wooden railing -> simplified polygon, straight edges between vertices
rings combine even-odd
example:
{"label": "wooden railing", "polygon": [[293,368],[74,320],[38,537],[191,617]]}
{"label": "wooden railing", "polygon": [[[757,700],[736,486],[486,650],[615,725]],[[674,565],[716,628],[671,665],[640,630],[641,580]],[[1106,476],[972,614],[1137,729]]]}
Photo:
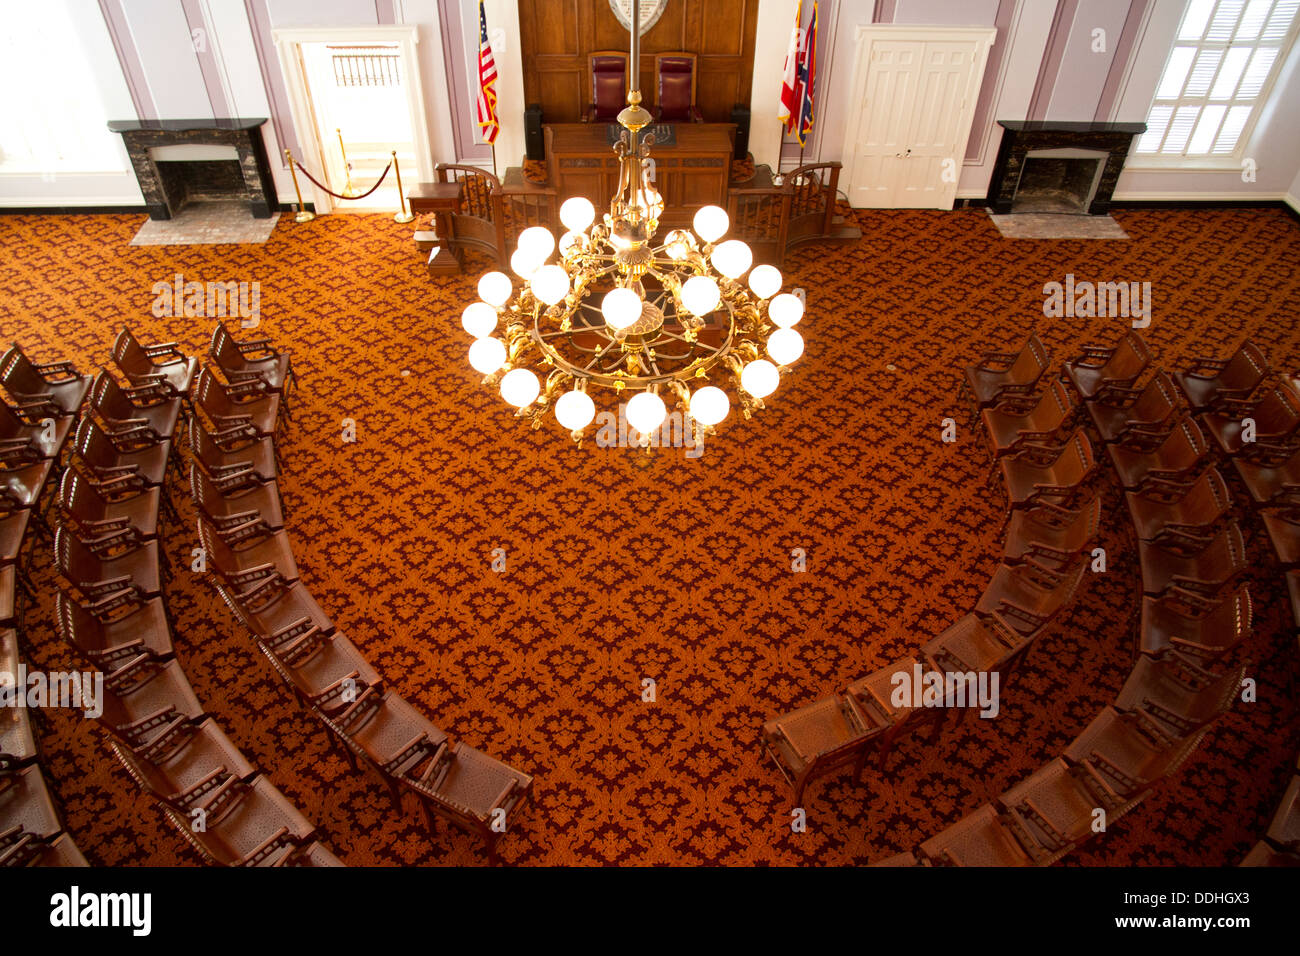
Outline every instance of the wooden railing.
{"label": "wooden railing", "polygon": [[728,196],[728,212],[731,219],[731,237],[743,240],[752,248],[756,262],[767,262],[780,266],[790,248],[804,242],[820,241],[831,242],[854,241],[860,237],[860,229],[836,215],[840,162],[805,164],[785,174],[781,185],[768,184],[730,188]]}
{"label": "wooden railing", "polygon": [[438,182],[458,182],[463,185],[460,210],[452,216],[455,241],[461,244],[479,248],[496,258],[501,267],[508,268],[510,252],[522,231],[530,226],[541,225],[554,230],[557,222],[556,190],[552,187],[525,182],[504,183],[494,175],[475,166],[452,164],[438,164],[435,171]]}

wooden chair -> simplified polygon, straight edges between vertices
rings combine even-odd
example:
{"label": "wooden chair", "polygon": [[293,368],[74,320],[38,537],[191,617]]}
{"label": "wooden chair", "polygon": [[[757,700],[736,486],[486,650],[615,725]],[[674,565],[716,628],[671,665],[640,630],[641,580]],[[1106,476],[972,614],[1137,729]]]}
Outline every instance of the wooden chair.
{"label": "wooden chair", "polygon": [[1076,415],[1076,403],[1068,389],[1058,381],[1052,381],[1035,401],[1028,397],[1004,399],[995,406],[984,408],[981,413],[992,455],[995,459],[1018,450],[1026,444],[1050,445],[1072,426]]}
{"label": "wooden chair", "polygon": [[289,351],[277,350],[267,338],[240,342],[230,332],[224,323],[219,321],[213,331],[209,348],[209,357],[230,383],[260,382],[267,391],[279,393],[283,397],[285,409],[288,414],[288,391],[296,386],[296,376],[293,370]]}
{"label": "wooden chair", "polygon": [[1142,603],[1139,648],[1142,653],[1159,656],[1172,649],[1185,657],[1208,663],[1214,661],[1238,647],[1251,634],[1252,604],[1248,589],[1243,586],[1227,596],[1207,598],[1186,589],[1171,587],[1160,597],[1144,596]]}
{"label": "wooden chair", "polygon": [[252,440],[275,436],[281,428],[281,397],[279,393],[267,391],[259,379],[244,379],[236,383],[221,383],[208,368],[202,367],[196,377],[194,394],[197,405],[218,430],[213,436],[222,438],[233,437]]}
{"label": "wooden chair", "polygon": [[188,393],[198,368],[198,358],[186,357],[175,342],[147,345],[139,341],[129,329],[124,327],[115,340],[112,350],[113,361],[132,386],[141,387],[162,384],[170,395],[188,403]]}
{"label": "wooden chair", "polygon": [[146,540],[134,549],[109,556],[99,555],[83,544],[65,528],[59,528],[55,533],[55,561],[58,571],[80,594],[83,600],[90,603],[109,596],[119,590],[129,590],[137,597],[145,600],[161,595],[159,550],[157,540]]}
{"label": "wooden chair", "polygon": [[[1219,403],[1224,411],[1207,413],[1201,421],[1222,452],[1229,456],[1243,455],[1251,460],[1268,463],[1286,461],[1300,446],[1300,395],[1284,384],[1278,383],[1262,390],[1255,400],[1226,399]],[[1255,422],[1255,438],[1251,443],[1243,440],[1246,419]]]}
{"label": "wooden chair", "polygon": [[92,416],[82,416],[72,445],[85,475],[99,482],[110,482],[122,479],[118,486],[131,490],[139,490],[148,486],[161,486],[165,484],[171,452],[171,442],[167,440],[137,448],[119,445]]}
{"label": "wooden chair", "polygon": [[[163,499],[160,488],[135,481],[132,473],[123,473],[98,481],[92,479],[75,465],[65,471],[59,487],[58,506],[67,524],[63,530],[74,533],[80,541],[97,553],[138,546],[143,541],[157,539],[159,530],[159,514]],[[131,496],[119,498],[109,497],[114,491],[123,492]]]}
{"label": "wooden chair", "polygon": [[318,627],[310,627],[305,631],[281,637],[272,637],[260,640],[259,645],[278,673],[303,701],[319,712],[326,713],[344,705],[370,688],[382,689],[382,679],[355,645],[339,631],[327,634]]}
{"label": "wooden chair", "polygon": [[122,608],[123,613],[99,616],[87,608],[61,588],[56,597],[56,619],[61,637],[82,659],[109,675],[142,655],[160,663],[175,657],[170,628],[161,598],[153,598]]}
{"label": "wooden chair", "polygon": [[1228,710],[1240,691],[1246,668],[1245,663],[1218,673],[1211,671],[1174,651],[1158,658],[1140,655],[1129,677],[1116,698],[1114,707],[1125,712],[1140,711],[1171,735],[1184,736],[1205,728]]}
{"label": "wooden chair", "polygon": [[1174,377],[1194,412],[1215,411],[1224,399],[1242,400],[1248,398],[1270,373],[1269,362],[1262,349],[1247,339],[1227,360],[1194,358],[1187,371],[1175,372]]}
{"label": "wooden chair", "polygon": [[1233,465],[1256,507],[1272,507],[1300,505],[1300,442],[1285,460],[1263,461],[1252,461],[1240,455],[1232,459]]}
{"label": "wooden chair", "polygon": [[1126,500],[1135,531],[1140,539],[1158,541],[1173,533],[1206,534],[1233,512],[1233,500],[1231,492],[1218,470],[1211,466],[1192,482],[1174,482],[1162,479],[1149,481],[1142,492],[1126,492]]}
{"label": "wooden chair", "polygon": [[1160,442],[1149,449],[1128,447],[1122,444],[1107,444],[1106,450],[1123,487],[1129,491],[1142,489],[1148,480],[1163,479],[1178,481],[1192,477],[1198,472],[1209,454],[1209,445],[1201,430],[1191,416],[1184,414],[1173,426]]}
{"label": "wooden chair", "polygon": [[278,472],[278,455],[273,441],[269,436],[257,437],[245,437],[233,436],[218,440],[198,415],[191,418],[189,430],[190,447],[193,457],[213,479],[218,479],[233,472],[249,474],[256,483],[263,483],[276,479]]}
{"label": "wooden chair", "polygon": [[1071,849],[1093,835],[1092,827],[1097,809],[1106,810],[1108,824],[1122,804],[1106,782],[1088,762],[1072,764],[1058,757],[1004,792],[995,803],[1015,829],[1029,838],[1031,845],[1043,847],[1049,854],[1037,861],[1042,864],[1053,863]]}
{"label": "wooden chair", "polygon": [[[233,867],[279,866],[298,848],[308,845],[317,838],[310,822],[261,774],[249,782],[228,774],[220,784],[191,804],[164,802],[170,818],[187,840],[208,861],[218,866]],[[204,809],[205,829],[197,830],[191,826],[191,811],[197,807]]]}
{"label": "wooden chair", "polygon": [[1072,567],[1060,572],[1052,571],[1030,560],[1018,565],[999,565],[975,608],[976,613],[990,616],[996,614],[1021,636],[1027,638],[1035,634],[1055,616],[1074,596],[1087,564],[1081,559]]}
{"label": "wooden chair", "polygon": [[1264,512],[1261,517],[1279,563],[1285,567],[1300,567],[1300,506],[1291,509]]}
{"label": "wooden chair", "polygon": [[[12,707],[0,712],[0,768],[12,768],[21,767],[35,762],[39,754],[36,739],[26,707]],[[18,634],[13,627],[0,628],[0,675],[5,675],[5,681],[16,681],[19,673],[20,660]]]}
{"label": "wooden chair", "polygon": [[75,416],[85,399],[89,386],[88,377],[77,372],[70,362],[63,361],[41,365],[33,363],[16,343],[0,357],[0,383],[13,399],[22,415],[31,423],[38,423],[41,419]]}
{"label": "wooden chair", "polygon": [[1005,823],[1006,819],[992,804],[985,804],[945,830],[920,844],[920,854],[935,865],[962,866],[1029,866],[1050,855],[1050,848],[1032,843],[1024,844],[1022,835]]}
{"label": "wooden chair", "polygon": [[207,716],[177,662],[173,660],[162,662],[152,661],[143,655],[110,675],[106,675],[103,696],[103,713],[99,721],[121,739],[136,747],[146,746],[165,733],[177,714],[190,721],[199,721]]}
{"label": "wooden chair", "polygon": [[662,123],[703,122],[703,118],[696,105],[697,73],[697,54],[686,52],[664,52],[655,56],[656,96],[655,121]]}
{"label": "wooden chair", "polygon": [[923,645],[919,654],[929,669],[946,674],[960,674],[973,675],[983,671],[1009,670],[1028,645],[1025,639],[996,613],[984,615],[969,612]]}
{"label": "wooden chair", "polygon": [[1066,507],[1084,488],[1095,468],[1096,463],[1091,444],[1081,429],[1077,429],[1066,443],[1058,448],[1027,443],[1017,452],[999,459],[999,464],[1008,497],[1008,521],[1012,510],[1034,506],[1042,502]]}
{"label": "wooden chair", "polygon": [[1136,331],[1128,330],[1116,346],[1110,348],[1093,345],[1086,346],[1081,357],[1064,362],[1064,373],[1084,400],[1108,401],[1113,390],[1117,391],[1131,386],[1150,364],[1151,356],[1145,342]]}
{"label": "wooden chair", "polygon": [[92,409],[99,417],[103,428],[116,443],[125,443],[131,446],[156,443],[172,438],[181,412],[180,398],[170,397],[159,384],[140,387],[122,388],[107,371],[101,370],[95,377],[90,392]]}
{"label": "wooden chair", "polygon": [[[948,706],[926,707],[922,700],[912,699],[906,703],[896,703],[895,691],[900,679],[910,686],[918,668],[924,669],[919,657],[907,657],[885,666],[849,685],[843,695],[855,712],[857,723],[865,727],[884,726],[884,731],[874,744],[878,757],[878,768],[883,772],[893,746],[899,737],[928,725],[930,741],[936,738],[947,717],[956,711]],[[859,778],[870,748],[862,747],[855,771],[855,779]]]}
{"label": "wooden chair", "polygon": [[132,746],[124,742],[114,744],[115,754],[138,786],[158,799],[192,807],[203,794],[229,777],[250,782],[257,774],[257,770],[210,716],[193,722],[174,713],[164,727],[150,743],[142,746]]}
{"label": "wooden chair", "polygon": [[761,731],[764,749],[794,792],[794,806],[801,806],[804,790],[810,780],[827,775],[850,764],[855,765],[855,783],[860,777],[862,752],[888,728],[886,724],[865,724],[862,719],[863,712],[854,708],[844,699],[837,695],[821,699],[780,717],[765,722]]}
{"label": "wooden chair", "polygon": [[1160,542],[1139,541],[1139,559],[1142,571],[1144,594],[1159,596],[1175,586],[1211,599],[1242,574],[1248,566],[1243,538],[1235,523],[1230,523],[1212,537],[1195,536],[1184,533],[1167,534]]}
{"label": "wooden chair", "polygon": [[52,422],[52,426],[29,422],[5,402],[0,402],[0,453],[5,453],[5,457],[32,462],[39,460],[60,461],[66,443],[75,423],[75,418],[68,416],[44,420]]}
{"label": "wooden chair", "polygon": [[1089,414],[1104,443],[1120,443],[1139,448],[1149,448],[1158,445],[1169,433],[1175,418],[1181,409],[1178,393],[1170,376],[1160,369],[1141,389],[1113,384],[1108,388],[1106,401],[1094,401],[1087,404]]}
{"label": "wooden chair", "polygon": [[1007,528],[1004,547],[1004,562],[1014,565],[1030,560],[1053,571],[1060,571],[1074,564],[1075,560],[1093,543],[1099,530],[1101,511],[1101,496],[1095,496],[1086,504],[1075,511],[1044,502],[1032,508],[1014,512]]}
{"label": "wooden chair", "polygon": [[1178,769],[1197,744],[1203,731],[1184,736],[1171,733],[1143,711],[1123,712],[1108,705],[1066,749],[1064,757],[1074,763],[1089,763],[1108,784],[1115,795],[1126,803],[1139,797],[1162,779]]}
{"label": "wooden chair", "polygon": [[982,354],[976,364],[965,367],[964,388],[970,390],[978,409],[982,410],[1013,396],[1024,397],[1031,393],[1050,364],[1050,356],[1035,333],[1031,333],[1019,352],[1012,353],[991,351]]}
{"label": "wooden chair", "polygon": [[284,526],[284,517],[277,483],[273,481],[262,484],[243,482],[250,470],[223,472],[220,478],[208,475],[196,460],[190,467],[190,480],[192,495],[199,511],[215,529],[223,535],[239,534],[240,538],[280,531]]}

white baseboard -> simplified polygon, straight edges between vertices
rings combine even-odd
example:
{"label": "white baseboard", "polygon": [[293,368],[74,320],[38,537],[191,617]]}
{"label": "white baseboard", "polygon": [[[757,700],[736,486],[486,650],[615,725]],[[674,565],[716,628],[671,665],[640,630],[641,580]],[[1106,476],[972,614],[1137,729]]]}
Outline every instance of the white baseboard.
{"label": "white baseboard", "polygon": [[1259,202],[1282,201],[1287,198],[1287,193],[1269,193],[1234,191],[1202,192],[1169,191],[1116,191],[1112,197],[1112,202],[1123,202],[1127,201],[1140,202],[1185,202],[1189,203],[1204,202]]}
{"label": "white baseboard", "polygon": [[1282,197],[1285,203],[1294,211],[1300,213],[1300,199],[1288,192]]}

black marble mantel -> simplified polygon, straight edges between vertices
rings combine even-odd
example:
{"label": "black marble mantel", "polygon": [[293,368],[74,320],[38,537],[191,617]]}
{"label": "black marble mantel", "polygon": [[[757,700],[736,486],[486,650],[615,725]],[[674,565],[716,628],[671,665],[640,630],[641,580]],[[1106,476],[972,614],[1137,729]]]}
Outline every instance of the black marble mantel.
{"label": "black marble mantel", "polygon": [[1033,150],[1067,148],[1105,151],[1108,155],[1095,195],[1088,209],[1089,214],[1098,215],[1108,213],[1115,187],[1134,138],[1146,131],[1146,123],[1061,122],[1035,121],[1000,121],[1003,133],[997,159],[990,182],[986,204],[996,214],[1010,214],[1027,153]]}
{"label": "black marble mantel", "polygon": [[254,218],[269,218],[278,204],[270,166],[260,129],[267,118],[214,118],[110,121],[107,128],[122,136],[151,219],[170,220],[184,198],[168,194],[166,181],[148,152],[153,147],[187,144],[235,146],[243,182],[243,198],[248,202]]}

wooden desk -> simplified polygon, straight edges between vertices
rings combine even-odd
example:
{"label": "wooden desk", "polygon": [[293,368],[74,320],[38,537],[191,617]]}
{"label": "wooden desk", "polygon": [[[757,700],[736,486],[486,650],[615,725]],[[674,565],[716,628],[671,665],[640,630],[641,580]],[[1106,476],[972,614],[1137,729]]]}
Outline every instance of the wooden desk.
{"label": "wooden desk", "polygon": [[[690,227],[695,210],[705,205],[726,206],[730,166],[734,151],[735,124],[675,124],[676,146],[651,146],[650,155],[655,164],[655,184],[666,202],[659,235],[668,229]],[[546,149],[551,180],[561,201],[572,196],[585,196],[596,206],[598,216],[607,210],[618,182],[619,159],[609,143],[605,124],[555,124],[545,126]]]}
{"label": "wooden desk", "polygon": [[456,245],[451,214],[457,211],[461,198],[462,186],[460,182],[450,183],[436,183],[420,182],[413,187],[407,197],[410,210],[416,216],[432,214],[434,231],[433,235],[417,230],[415,234],[417,245],[421,250],[431,249],[427,262],[428,271],[432,275],[456,274],[461,271],[462,250]]}

